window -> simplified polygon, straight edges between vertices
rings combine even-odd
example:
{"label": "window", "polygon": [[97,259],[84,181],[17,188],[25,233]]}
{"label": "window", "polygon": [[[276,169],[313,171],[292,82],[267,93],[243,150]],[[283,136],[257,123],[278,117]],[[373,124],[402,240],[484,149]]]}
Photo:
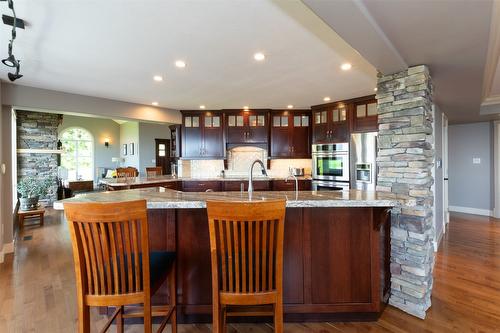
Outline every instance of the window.
{"label": "window", "polygon": [[63,131],[60,136],[60,139],[62,143],[63,151],[61,162],[61,166],[68,170],[68,180],[93,180],[93,137],[88,131],[82,128],[73,127],[75,128],[69,128]]}

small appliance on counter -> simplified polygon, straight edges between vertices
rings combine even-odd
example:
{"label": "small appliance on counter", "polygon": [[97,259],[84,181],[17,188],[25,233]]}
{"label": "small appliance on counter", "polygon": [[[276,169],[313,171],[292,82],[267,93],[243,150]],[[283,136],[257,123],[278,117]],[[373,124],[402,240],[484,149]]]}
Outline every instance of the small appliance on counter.
{"label": "small appliance on counter", "polygon": [[300,177],[305,175],[305,171],[304,168],[296,168],[290,167],[289,170],[291,175],[298,177],[300,176]]}
{"label": "small appliance on counter", "polygon": [[351,188],[361,190],[375,191],[376,189],[377,168],[376,164],[377,150],[377,132],[368,132],[366,133],[355,133],[351,135],[350,155],[351,165]]}
{"label": "small appliance on counter", "polygon": [[312,189],[317,191],[324,190],[348,190],[349,188],[350,173],[349,166],[349,143],[335,143],[333,144],[317,144],[312,146]]}

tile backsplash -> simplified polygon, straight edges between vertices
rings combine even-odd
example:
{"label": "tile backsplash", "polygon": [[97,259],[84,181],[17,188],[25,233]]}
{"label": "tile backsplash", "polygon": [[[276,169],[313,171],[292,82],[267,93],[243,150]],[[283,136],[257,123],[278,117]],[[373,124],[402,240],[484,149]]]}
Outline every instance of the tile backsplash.
{"label": "tile backsplash", "polygon": [[[254,160],[259,159],[266,163],[267,157],[267,151],[257,147],[237,147],[227,151],[228,167],[225,171],[226,176],[246,176],[248,172],[249,167]],[[179,160],[179,176],[185,177],[202,178],[218,177],[224,168],[223,160]],[[312,163],[311,159],[276,159],[271,161],[271,168],[267,171],[270,177],[287,177],[289,167],[304,168],[306,175],[310,175],[311,171]],[[260,175],[258,164],[254,168],[255,174]]]}

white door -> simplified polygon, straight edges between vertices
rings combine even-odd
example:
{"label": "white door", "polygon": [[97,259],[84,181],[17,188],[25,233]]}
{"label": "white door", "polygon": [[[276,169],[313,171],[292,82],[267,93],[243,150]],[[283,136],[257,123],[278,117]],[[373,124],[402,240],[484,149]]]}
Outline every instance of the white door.
{"label": "white door", "polygon": [[442,150],[443,158],[442,156],[443,179],[443,213],[444,217],[443,226],[443,233],[445,230],[446,224],[448,224],[450,220],[449,208],[448,201],[448,118],[443,112],[442,117]]}

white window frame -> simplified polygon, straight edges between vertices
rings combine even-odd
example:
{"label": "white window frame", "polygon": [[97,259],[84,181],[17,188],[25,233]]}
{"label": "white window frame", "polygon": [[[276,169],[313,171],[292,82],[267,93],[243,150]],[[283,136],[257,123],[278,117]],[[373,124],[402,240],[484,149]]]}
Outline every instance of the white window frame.
{"label": "white window frame", "polygon": [[[95,148],[94,150],[95,141],[94,137],[90,131],[85,128],[77,126],[74,126],[66,128],[59,133],[59,140],[64,141],[76,141],[76,142],[80,141],[89,142],[91,143],[90,148],[91,146],[91,166],[92,180],[94,180],[95,176],[94,168],[95,154]],[[86,131],[92,140],[64,140],[63,137],[64,133],[72,129],[76,129]],[[76,168],[76,179],[74,179],[75,180],[78,180],[79,173],[78,164],[79,166],[78,159],[78,145],[74,145],[76,146],[76,164],[75,162]],[[64,155],[67,153],[63,152],[62,154]],[[69,180],[73,180],[73,179],[68,179]]]}

